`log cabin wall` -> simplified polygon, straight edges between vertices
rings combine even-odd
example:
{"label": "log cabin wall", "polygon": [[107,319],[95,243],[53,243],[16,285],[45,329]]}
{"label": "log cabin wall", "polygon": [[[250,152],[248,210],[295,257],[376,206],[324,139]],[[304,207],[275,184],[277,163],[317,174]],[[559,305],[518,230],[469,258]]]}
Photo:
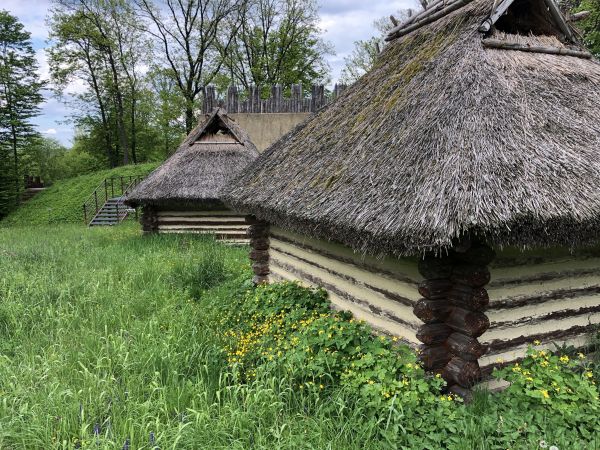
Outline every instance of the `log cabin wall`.
{"label": "log cabin wall", "polygon": [[[571,255],[567,252],[542,250],[523,253],[517,250],[495,250],[496,257],[486,269],[487,262],[481,264],[482,272],[467,274],[453,266],[447,281],[446,293],[440,298],[435,292],[427,293],[427,278],[443,283],[438,276],[423,275],[423,264],[411,259],[384,258],[379,259],[357,254],[347,247],[309,237],[273,226],[259,225],[254,233],[261,249],[252,249],[259,268],[257,279],[271,281],[296,280],[308,285],[325,287],[335,308],[351,311],[358,319],[365,320],[378,331],[397,336],[410,345],[421,348],[423,358],[441,356],[440,371],[458,349],[469,350],[461,353],[464,360],[469,363],[468,356],[486,352],[477,360],[485,377],[500,358],[505,363],[522,358],[529,346],[537,339],[542,343],[538,347],[555,349],[554,344],[584,347],[589,341],[590,334],[600,323],[600,251]],[[428,325],[414,315],[425,313],[420,307],[431,300],[442,300],[448,307],[443,317],[430,319],[429,323],[439,327],[450,325],[451,329],[441,346],[436,343],[429,345],[432,355],[417,337]],[[474,334],[460,333],[460,317],[481,327],[481,331]],[[486,284],[484,279],[473,284],[456,275],[484,276],[491,281]],[[469,314],[458,317],[452,310],[460,312],[466,309]],[[461,305],[468,296],[470,307]]]}
{"label": "log cabin wall", "polygon": [[514,249],[497,250],[496,260],[490,266],[491,280],[487,287],[490,302],[486,313],[490,320],[490,328],[479,340],[489,346],[488,353],[480,360],[481,366],[489,368],[499,360],[509,362],[524,356],[528,345],[537,340],[542,343],[537,347],[555,349],[554,344],[582,347],[589,343],[590,333],[600,325],[600,250],[592,248],[571,254],[563,250],[533,250],[521,253]]}
{"label": "log cabin wall", "polygon": [[308,237],[272,226],[269,233],[269,281],[297,280],[309,285],[325,287],[333,304],[338,309],[351,311],[357,319],[365,320],[378,331],[397,336],[410,345],[415,346],[419,345],[416,335],[417,330],[422,323],[413,313],[413,308],[419,299],[418,285],[422,278],[418,272],[416,260],[389,258],[379,259],[357,254],[347,247]]}
{"label": "log cabin wall", "polygon": [[155,208],[151,206],[144,206],[142,209],[142,213],[140,217],[140,221],[142,228],[143,234],[152,234],[157,232],[157,217]]}
{"label": "log cabin wall", "polygon": [[168,210],[164,209],[155,211],[156,221],[155,228],[158,233],[179,233],[214,234],[217,239],[243,244],[248,244],[247,232],[248,226],[245,222],[245,217],[229,210],[209,211],[205,211],[191,210],[187,211],[177,210]]}

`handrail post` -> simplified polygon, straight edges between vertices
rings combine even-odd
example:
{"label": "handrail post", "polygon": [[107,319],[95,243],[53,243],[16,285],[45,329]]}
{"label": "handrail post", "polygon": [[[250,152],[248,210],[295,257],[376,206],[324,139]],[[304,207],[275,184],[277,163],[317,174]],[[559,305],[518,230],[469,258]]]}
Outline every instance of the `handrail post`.
{"label": "handrail post", "polygon": [[120,176],[120,183],[121,187],[120,196],[124,195],[123,194],[124,189],[123,184],[123,176]]}
{"label": "handrail post", "polygon": [[105,193],[105,199],[108,199],[108,191],[107,180],[105,177],[104,181]]}
{"label": "handrail post", "polygon": [[110,178],[111,182],[111,198],[114,198],[115,194],[114,196],[114,178],[112,177]]}
{"label": "handrail post", "polygon": [[98,190],[94,191],[95,204],[96,212],[97,215],[99,209],[98,208],[98,204],[97,191]]}

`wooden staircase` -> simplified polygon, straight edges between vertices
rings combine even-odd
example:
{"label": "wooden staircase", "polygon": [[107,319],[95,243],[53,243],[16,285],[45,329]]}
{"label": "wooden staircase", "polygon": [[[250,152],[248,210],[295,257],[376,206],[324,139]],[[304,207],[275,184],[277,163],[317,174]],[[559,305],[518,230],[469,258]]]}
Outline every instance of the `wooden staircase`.
{"label": "wooden staircase", "polygon": [[110,226],[119,224],[122,221],[130,214],[135,214],[135,209],[130,208],[123,203],[124,196],[121,197],[109,198],[99,210],[89,223],[89,227],[96,226]]}
{"label": "wooden staircase", "polygon": [[126,194],[142,180],[147,176],[145,175],[139,175],[135,176],[106,178],[94,191],[82,206],[84,222],[89,226],[109,226],[116,225],[126,219],[129,215],[135,214],[137,218],[137,211],[125,205],[124,200]]}

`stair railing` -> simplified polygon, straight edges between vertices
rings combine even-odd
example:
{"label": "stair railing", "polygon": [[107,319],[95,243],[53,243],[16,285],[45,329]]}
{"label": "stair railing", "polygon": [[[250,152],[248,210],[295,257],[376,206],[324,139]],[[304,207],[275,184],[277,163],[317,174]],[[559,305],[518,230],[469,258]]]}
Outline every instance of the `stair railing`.
{"label": "stair railing", "polygon": [[110,198],[121,197],[125,195],[129,190],[143,180],[148,175],[131,175],[129,176],[110,177],[104,179],[82,205],[84,221],[86,225],[90,223]]}
{"label": "stair railing", "polygon": [[[146,177],[135,177],[125,188],[123,191],[122,196],[126,195]],[[123,213],[119,213],[119,206],[124,204],[120,201],[116,203],[116,212],[119,223],[123,221],[128,215],[130,208],[126,207]],[[136,221],[138,218],[138,209],[134,207]]]}

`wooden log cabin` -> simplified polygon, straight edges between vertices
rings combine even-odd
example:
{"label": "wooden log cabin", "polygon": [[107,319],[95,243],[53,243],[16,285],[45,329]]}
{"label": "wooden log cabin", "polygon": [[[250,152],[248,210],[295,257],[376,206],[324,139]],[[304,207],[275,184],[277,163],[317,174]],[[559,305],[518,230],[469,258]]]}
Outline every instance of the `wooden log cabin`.
{"label": "wooden log cabin", "polygon": [[214,109],[188,136],[175,153],[145,179],[127,196],[126,203],[134,207],[142,206],[141,220],[144,233],[205,233],[214,234],[216,238],[232,242],[247,243],[247,224],[242,216],[226,208],[220,199],[220,192],[230,179],[241,171],[258,156],[257,150],[245,132],[221,109]]}
{"label": "wooden log cabin", "polygon": [[248,215],[255,283],[289,280],[326,287],[335,306],[371,323],[379,331],[402,337],[410,345],[421,348],[425,367],[440,372],[455,390],[466,389],[486,375],[499,360],[506,363],[523,357],[528,345],[539,341],[538,348],[559,345],[585,346],[600,320],[600,64],[582,47],[570,23],[561,14],[553,0],[458,0],[446,2],[433,1],[428,9],[393,29],[374,67],[340,97],[269,148],[229,186],[224,202]]}

